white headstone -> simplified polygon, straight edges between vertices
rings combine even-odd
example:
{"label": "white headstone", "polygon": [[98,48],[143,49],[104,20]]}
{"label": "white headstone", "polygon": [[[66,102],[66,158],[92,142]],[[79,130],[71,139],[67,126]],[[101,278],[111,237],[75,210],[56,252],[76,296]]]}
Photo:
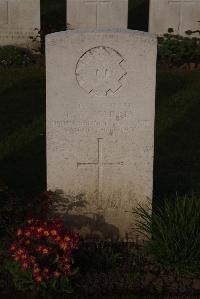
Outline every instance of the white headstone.
{"label": "white headstone", "polygon": [[[72,196],[83,194],[86,201],[86,205],[69,212],[62,207],[62,213],[66,212],[77,218],[75,222],[82,226],[82,231],[89,229],[96,231],[103,237],[115,237],[119,234],[121,238],[130,233],[134,217],[131,213],[137,202],[145,203],[152,198],[154,134],[155,88],[156,68],[156,53],[157,45],[155,37],[148,34],[124,29],[125,30],[74,30],[48,35],[46,40],[47,94],[47,170],[48,190],[62,190],[65,195]],[[96,219],[101,219],[98,227]],[[72,200],[72,206],[78,204]]]}
{"label": "white headstone", "polygon": [[38,50],[40,43],[40,39],[38,33],[40,29],[40,0],[0,0],[0,46],[5,45],[12,45],[26,47],[34,50]]}
{"label": "white headstone", "polygon": [[84,29],[88,28],[90,29],[95,28],[93,29],[100,28],[107,28],[111,29],[116,28],[127,28],[128,12],[128,0],[71,0],[67,0],[67,23],[69,24],[69,28],[74,29]]}
{"label": "white headstone", "polygon": [[184,37],[186,31],[190,30],[194,31],[196,30],[200,30],[200,0],[150,0],[150,10],[149,27],[149,31],[156,34],[161,35],[168,32],[168,28],[173,28],[175,34],[183,35]]}

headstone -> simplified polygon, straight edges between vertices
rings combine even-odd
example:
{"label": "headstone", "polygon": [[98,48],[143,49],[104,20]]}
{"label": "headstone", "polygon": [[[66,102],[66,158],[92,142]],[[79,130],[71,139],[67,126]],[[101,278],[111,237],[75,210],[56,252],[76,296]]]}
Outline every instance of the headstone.
{"label": "headstone", "polygon": [[128,0],[71,0],[67,0],[67,22],[70,29],[83,29],[90,28],[88,29],[107,28],[111,29],[118,28],[127,28],[128,12]]}
{"label": "headstone", "polygon": [[[186,31],[190,30],[193,31],[200,30],[200,0],[150,0],[150,8],[149,31],[151,32],[160,35],[167,33],[169,28],[173,28],[175,34],[186,35]],[[198,32],[196,36],[199,36]]]}
{"label": "headstone", "polygon": [[38,50],[40,46],[40,39],[39,35],[40,25],[40,0],[0,0],[0,46],[7,45],[21,46],[24,47],[29,48],[32,50]]}
{"label": "headstone", "polygon": [[[48,35],[46,40],[47,94],[47,171],[48,189],[54,191],[62,190],[67,201],[60,208],[60,212],[66,217],[85,235],[97,235],[103,238],[124,238],[131,235],[134,218],[132,210],[138,202],[145,203],[152,198],[153,170],[155,94],[156,62],[157,43],[155,37],[149,34],[125,29],[119,30],[85,30],[74,30]],[[78,201],[83,197],[84,201]]]}

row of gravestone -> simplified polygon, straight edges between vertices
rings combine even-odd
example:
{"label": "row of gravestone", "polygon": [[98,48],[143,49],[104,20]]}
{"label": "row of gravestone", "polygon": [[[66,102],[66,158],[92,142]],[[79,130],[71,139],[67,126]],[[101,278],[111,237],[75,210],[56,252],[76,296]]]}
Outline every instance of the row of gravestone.
{"label": "row of gravestone", "polygon": [[[0,0],[0,45],[18,45],[28,47],[37,50],[40,45],[40,38],[39,34],[40,26],[40,0]],[[67,22],[70,29],[83,28],[127,28],[128,0],[67,0]],[[184,34],[186,30],[200,30],[200,0],[150,0],[150,10],[149,31],[152,33],[161,34],[166,33],[169,27],[174,28],[175,33]]]}

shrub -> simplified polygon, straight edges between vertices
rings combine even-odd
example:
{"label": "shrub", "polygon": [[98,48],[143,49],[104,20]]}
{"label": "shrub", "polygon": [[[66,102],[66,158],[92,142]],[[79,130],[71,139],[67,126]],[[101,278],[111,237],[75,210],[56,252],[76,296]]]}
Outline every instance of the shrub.
{"label": "shrub", "polygon": [[[179,67],[185,64],[193,63],[196,67],[199,65],[200,61],[200,38],[194,37],[185,37],[177,35],[171,34],[173,33],[169,30],[170,33],[164,34],[164,36],[160,37],[158,37],[158,61],[159,63],[168,65],[170,67]],[[190,31],[188,31],[189,35]]]}
{"label": "shrub", "polygon": [[12,46],[2,46],[4,47],[0,47],[0,69],[1,67],[18,66],[24,66],[35,63],[35,61],[29,51],[25,49],[19,48]]}
{"label": "shrub", "polygon": [[69,277],[73,275],[76,271],[74,271],[72,253],[76,249],[78,249],[78,243],[79,239],[78,235],[71,233],[66,230],[61,222],[49,221],[50,222],[29,219],[27,226],[17,229],[16,236],[16,240],[11,245],[9,251],[11,259],[6,263],[8,271],[10,272],[13,277],[15,288],[22,292],[33,291],[44,294],[47,292],[54,291],[58,293],[67,293],[71,292],[71,288],[69,284]]}
{"label": "shrub", "polygon": [[172,269],[180,274],[193,274],[200,273],[200,198],[193,196],[177,197],[173,200],[166,199],[161,207],[157,208],[155,212],[151,213],[150,207],[146,208],[139,205],[134,211],[134,213],[137,217],[136,224],[136,228],[140,233],[144,234],[147,239],[146,248],[147,252],[165,267],[168,269]]}

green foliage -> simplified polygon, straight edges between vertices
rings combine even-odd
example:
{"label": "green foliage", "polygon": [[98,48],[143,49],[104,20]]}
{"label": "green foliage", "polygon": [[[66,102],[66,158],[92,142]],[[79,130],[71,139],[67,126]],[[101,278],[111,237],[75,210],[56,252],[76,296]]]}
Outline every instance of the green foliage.
{"label": "green foliage", "polygon": [[[0,143],[0,177],[9,185],[9,189],[15,190],[20,197],[23,196],[29,198],[46,189],[46,179],[45,174],[46,172],[45,157],[45,81],[44,70],[35,65],[25,67],[12,67],[1,69],[0,74],[0,126],[0,134],[1,138]],[[6,200],[0,195],[0,201],[4,203]]]}
{"label": "green foliage", "polygon": [[170,197],[176,193],[183,195],[190,193],[194,193],[200,196],[200,179],[199,175],[200,169],[200,140],[199,136],[200,128],[199,116],[200,110],[200,74],[199,70],[188,71],[184,70],[167,70],[163,71],[158,71],[157,76],[156,109],[155,136],[154,185],[154,204],[158,199],[162,201],[165,196]]}
{"label": "green foliage", "polygon": [[194,63],[197,67],[200,61],[200,38],[194,37],[185,37],[177,35],[171,34],[172,33],[170,29],[169,28],[169,33],[161,37],[158,37],[158,59],[159,63],[163,64],[167,64],[170,67],[178,67],[186,63]]}
{"label": "green foliage", "polygon": [[6,263],[6,267],[7,271],[11,274],[13,283],[15,288],[19,293],[19,297],[20,299],[20,294],[25,294],[23,295],[31,294],[30,297],[33,298],[45,298],[43,299],[52,298],[57,298],[58,295],[66,295],[70,294],[74,291],[73,290],[71,286],[70,280],[68,277],[62,276],[58,278],[55,277],[48,282],[49,283],[45,282],[38,284],[34,281],[31,271],[26,270],[22,270],[19,264],[19,263],[12,261],[7,260]]}
{"label": "green foliage", "polygon": [[140,205],[134,210],[134,214],[137,216],[136,229],[145,236],[148,240],[146,247],[147,252],[166,268],[173,270],[180,274],[200,274],[200,198],[193,195],[182,197],[176,196],[175,198],[165,199],[162,205],[159,207],[151,214],[151,207],[144,207]]}
{"label": "green foliage", "polygon": [[12,46],[2,46],[4,47],[0,47],[0,69],[1,67],[16,66],[23,66],[35,63],[35,62],[32,56],[27,50],[19,48]]}
{"label": "green foliage", "polygon": [[6,267],[8,271],[12,276],[14,285],[16,289],[24,293],[26,292],[30,292],[34,291],[35,287],[35,283],[32,276],[30,271],[22,271],[20,267],[19,263],[12,261],[7,260],[6,265]]}

